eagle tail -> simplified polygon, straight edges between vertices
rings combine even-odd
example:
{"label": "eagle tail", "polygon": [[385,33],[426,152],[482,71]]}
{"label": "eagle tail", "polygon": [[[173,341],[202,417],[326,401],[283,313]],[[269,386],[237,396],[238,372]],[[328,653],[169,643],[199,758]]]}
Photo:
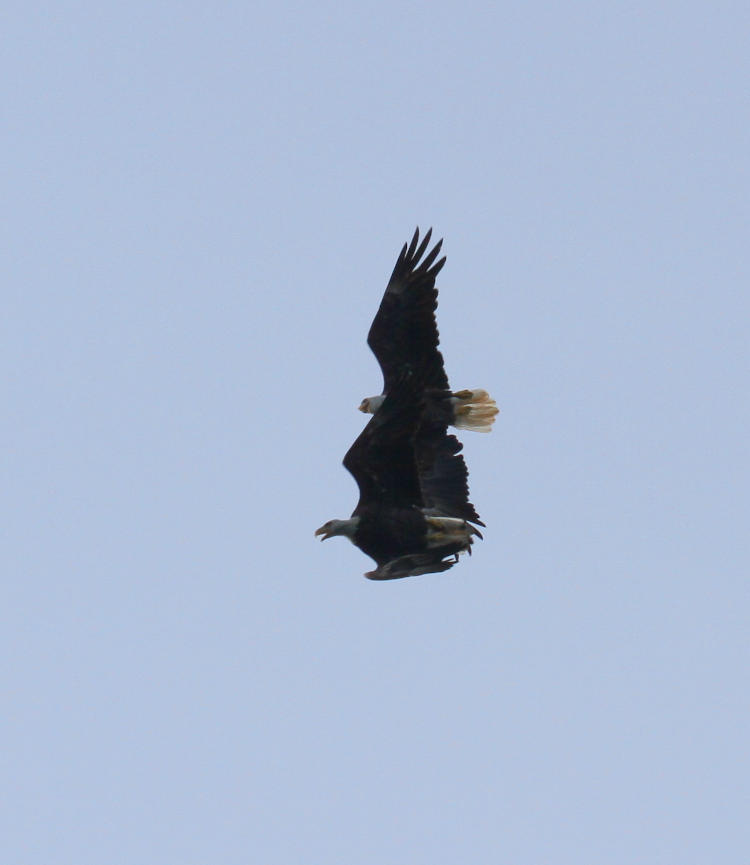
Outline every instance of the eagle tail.
{"label": "eagle tail", "polygon": [[482,432],[490,432],[496,416],[499,411],[495,402],[485,390],[477,388],[453,392],[451,401],[453,406],[454,426],[461,429]]}

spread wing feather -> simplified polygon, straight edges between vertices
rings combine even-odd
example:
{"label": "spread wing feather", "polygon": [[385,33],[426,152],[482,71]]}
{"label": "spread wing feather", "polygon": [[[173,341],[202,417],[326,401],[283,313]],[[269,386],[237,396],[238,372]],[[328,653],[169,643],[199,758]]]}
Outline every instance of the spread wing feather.
{"label": "spread wing feather", "polygon": [[464,445],[453,435],[447,435],[445,429],[435,434],[428,425],[421,429],[415,445],[421,489],[425,507],[440,515],[458,517],[481,526],[485,525],[481,520],[473,505],[469,500],[468,471],[463,457],[460,453]]}
{"label": "spread wing feather", "polygon": [[445,263],[445,256],[436,261],[442,246],[441,239],[421,262],[432,235],[431,228],[420,242],[418,227],[409,245],[404,244],[369,332],[367,340],[380,365],[384,380],[383,391],[387,395],[404,369],[419,370],[427,359],[431,358],[437,362],[430,364],[431,375],[423,384],[428,388],[448,389],[449,385],[444,369],[442,356],[438,348],[439,336],[435,315],[437,300],[436,277]]}
{"label": "spread wing feather", "polygon": [[[452,414],[450,391],[438,391],[432,390],[424,394],[425,407],[414,444],[419,480],[425,507],[438,515],[456,517],[484,525],[469,499],[468,472],[464,459],[460,452],[463,446],[456,436],[446,433]],[[429,357],[425,364],[425,376],[429,381],[436,376],[434,368],[440,362],[434,357]]]}

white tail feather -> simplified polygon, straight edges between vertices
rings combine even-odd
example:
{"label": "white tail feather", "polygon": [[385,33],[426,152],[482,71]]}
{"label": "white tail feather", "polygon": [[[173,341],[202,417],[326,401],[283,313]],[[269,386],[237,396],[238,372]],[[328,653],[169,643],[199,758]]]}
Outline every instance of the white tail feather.
{"label": "white tail feather", "polygon": [[495,402],[485,390],[479,388],[471,390],[464,390],[454,393],[452,399],[454,407],[454,424],[457,428],[481,432],[490,432],[496,416],[499,411]]}
{"label": "white tail feather", "polygon": [[430,549],[452,545],[460,545],[462,551],[470,551],[474,535],[482,537],[480,531],[463,519],[448,517],[426,517],[427,531],[427,547]]}

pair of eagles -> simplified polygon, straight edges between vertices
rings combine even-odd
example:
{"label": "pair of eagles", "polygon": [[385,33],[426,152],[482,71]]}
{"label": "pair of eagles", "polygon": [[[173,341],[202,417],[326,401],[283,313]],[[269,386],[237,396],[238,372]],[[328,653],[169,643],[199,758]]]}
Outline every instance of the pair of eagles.
{"label": "pair of eagles", "polygon": [[343,463],[359,485],[360,499],[350,518],[329,521],[314,533],[324,539],[343,534],[376,562],[378,568],[364,575],[372,580],[386,580],[444,571],[456,564],[459,552],[470,551],[474,536],[482,537],[475,525],[484,526],[468,497],[467,471],[458,439],[447,431],[448,426],[489,433],[498,410],[486,391],[479,389],[452,392],[444,368],[435,316],[437,304],[436,277],[445,263],[445,256],[436,261],[442,240],[423,258],[431,237],[431,228],[420,242],[418,227],[409,245],[404,244],[366,339],[381,366],[384,382],[382,395],[363,399],[359,409],[374,415],[346,454]]}

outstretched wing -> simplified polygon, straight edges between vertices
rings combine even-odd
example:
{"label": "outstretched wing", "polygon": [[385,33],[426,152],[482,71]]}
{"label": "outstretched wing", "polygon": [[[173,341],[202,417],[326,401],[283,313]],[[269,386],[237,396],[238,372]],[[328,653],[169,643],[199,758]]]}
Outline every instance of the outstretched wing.
{"label": "outstretched wing", "polygon": [[480,525],[484,525],[469,498],[468,471],[463,457],[460,453],[464,445],[454,436],[447,434],[446,412],[442,407],[442,402],[451,395],[433,393],[428,395],[423,420],[415,440],[415,450],[420,484],[425,507],[440,515],[458,517]]}
{"label": "outstretched wing", "polygon": [[426,574],[443,572],[451,568],[455,563],[456,559],[444,560],[442,554],[433,551],[425,553],[409,554],[386,562],[373,571],[364,574],[370,580],[391,580]]}
{"label": "outstretched wing", "polygon": [[424,408],[424,390],[418,376],[412,372],[406,372],[398,378],[379,410],[373,416],[344,457],[343,464],[356,480],[360,490],[359,502],[353,516],[368,506],[401,507],[422,506],[423,502],[414,447],[414,441]]}
{"label": "outstretched wing", "polygon": [[432,229],[428,231],[420,243],[418,227],[409,245],[404,244],[369,332],[367,340],[380,365],[384,378],[383,393],[388,394],[403,371],[419,369],[426,360],[431,358],[437,362],[429,364],[432,372],[424,384],[427,388],[448,389],[449,385],[443,366],[443,357],[438,349],[439,337],[435,316],[437,301],[436,277],[445,263],[445,257],[436,261],[442,245],[441,239],[420,263],[430,241]]}

